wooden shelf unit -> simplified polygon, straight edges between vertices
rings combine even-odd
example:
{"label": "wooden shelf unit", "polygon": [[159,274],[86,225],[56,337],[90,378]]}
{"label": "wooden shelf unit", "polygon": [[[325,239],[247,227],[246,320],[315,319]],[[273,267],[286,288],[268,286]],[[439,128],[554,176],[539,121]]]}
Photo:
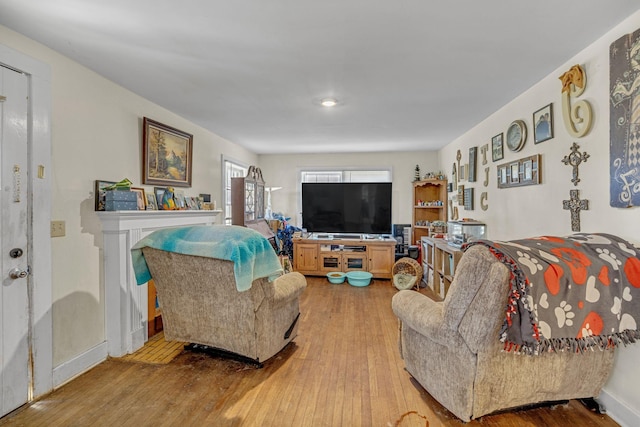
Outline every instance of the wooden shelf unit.
{"label": "wooden shelf unit", "polygon": [[421,239],[423,255],[423,265],[424,277],[427,284],[434,292],[444,299],[453,280],[456,268],[463,253],[460,249],[450,246],[445,240],[432,238],[424,236]]}
{"label": "wooden shelf unit", "polygon": [[447,221],[447,180],[429,179],[427,180],[415,181],[413,182],[412,235],[412,245],[420,245],[422,236],[430,237],[432,228],[424,223],[430,223],[434,221]]}
{"label": "wooden shelf unit", "polygon": [[358,270],[372,272],[373,278],[386,279],[391,279],[393,265],[395,261],[395,247],[397,242],[394,238],[374,239],[317,239],[293,238],[293,250],[294,254],[293,265],[294,270],[308,276],[323,276],[332,271],[340,271],[344,272]]}

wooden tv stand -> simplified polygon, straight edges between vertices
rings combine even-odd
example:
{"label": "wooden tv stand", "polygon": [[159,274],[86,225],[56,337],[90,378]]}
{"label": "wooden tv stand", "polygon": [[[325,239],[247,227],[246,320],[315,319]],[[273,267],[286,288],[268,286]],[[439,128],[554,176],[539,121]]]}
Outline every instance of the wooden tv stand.
{"label": "wooden tv stand", "polygon": [[294,270],[308,276],[323,276],[330,272],[337,271],[367,271],[373,274],[373,278],[386,279],[392,279],[392,270],[395,260],[395,247],[397,242],[393,237],[387,236],[349,235],[322,233],[316,233],[307,238],[293,238],[294,256],[293,264]]}

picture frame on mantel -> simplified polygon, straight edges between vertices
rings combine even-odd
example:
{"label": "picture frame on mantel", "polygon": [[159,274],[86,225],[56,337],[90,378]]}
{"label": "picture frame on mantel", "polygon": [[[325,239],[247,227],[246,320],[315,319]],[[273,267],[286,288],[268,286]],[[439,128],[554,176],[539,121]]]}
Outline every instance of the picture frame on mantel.
{"label": "picture frame on mantel", "polygon": [[114,181],[96,180],[94,184],[94,207],[95,211],[105,211],[106,195],[104,188],[117,183]]}
{"label": "picture frame on mantel", "polygon": [[192,157],[193,135],[145,117],[143,121],[143,140],[142,144],[143,158],[142,170],[143,174],[142,183],[148,185],[157,185],[171,187],[191,187],[192,179]]}

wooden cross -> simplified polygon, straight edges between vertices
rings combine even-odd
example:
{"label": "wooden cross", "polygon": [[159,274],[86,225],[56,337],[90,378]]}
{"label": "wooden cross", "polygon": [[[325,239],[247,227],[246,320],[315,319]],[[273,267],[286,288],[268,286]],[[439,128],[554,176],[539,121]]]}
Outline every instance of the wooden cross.
{"label": "wooden cross", "polygon": [[581,153],[578,151],[579,147],[575,141],[571,147],[571,153],[563,158],[562,162],[566,165],[570,165],[573,167],[572,178],[571,182],[573,182],[574,186],[577,186],[580,181],[578,174],[578,167],[582,162],[586,162],[590,156],[585,152]]}
{"label": "wooden cross", "polygon": [[570,190],[570,200],[563,200],[563,210],[571,210],[571,223],[572,231],[576,232],[580,232],[580,210],[588,210],[588,200],[580,200],[579,195],[579,190]]}

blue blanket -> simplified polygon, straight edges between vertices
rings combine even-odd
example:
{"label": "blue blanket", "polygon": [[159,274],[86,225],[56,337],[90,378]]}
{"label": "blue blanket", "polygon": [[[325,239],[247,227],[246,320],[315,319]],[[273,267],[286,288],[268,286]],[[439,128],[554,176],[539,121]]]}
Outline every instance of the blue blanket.
{"label": "blue blanket", "polygon": [[147,282],[152,278],[142,252],[142,248],[149,247],[170,252],[228,260],[233,262],[236,284],[238,291],[245,291],[251,288],[253,280],[266,277],[272,279],[282,274],[282,267],[277,255],[268,240],[256,231],[245,227],[216,225],[208,226],[202,225],[163,229],[155,231],[135,244],[131,251],[136,280],[139,285]]}

